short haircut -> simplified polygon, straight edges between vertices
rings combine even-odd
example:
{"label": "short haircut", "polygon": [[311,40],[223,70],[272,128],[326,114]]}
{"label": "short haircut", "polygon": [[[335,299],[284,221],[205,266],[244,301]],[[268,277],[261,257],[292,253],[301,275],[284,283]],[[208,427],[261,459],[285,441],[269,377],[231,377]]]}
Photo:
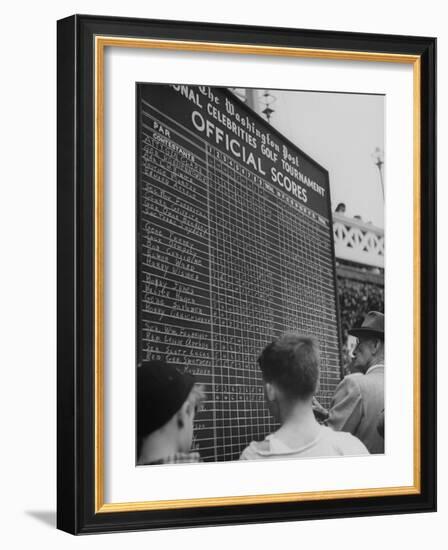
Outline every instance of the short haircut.
{"label": "short haircut", "polygon": [[259,356],[258,361],[264,380],[275,384],[290,398],[298,398],[305,399],[310,397],[315,393],[319,380],[319,370],[320,360],[317,340],[311,336],[300,335],[295,333],[285,333],[281,337],[267,345]]}

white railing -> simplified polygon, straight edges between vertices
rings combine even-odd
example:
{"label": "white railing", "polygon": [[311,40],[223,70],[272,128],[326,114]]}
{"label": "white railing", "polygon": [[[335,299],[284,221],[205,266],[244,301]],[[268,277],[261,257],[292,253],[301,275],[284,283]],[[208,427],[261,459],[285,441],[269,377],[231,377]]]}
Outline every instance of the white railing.
{"label": "white railing", "polygon": [[384,230],[382,229],[357,219],[347,217],[339,213],[333,213],[333,225],[335,249],[335,256],[339,259],[347,260],[366,265],[384,268]]}

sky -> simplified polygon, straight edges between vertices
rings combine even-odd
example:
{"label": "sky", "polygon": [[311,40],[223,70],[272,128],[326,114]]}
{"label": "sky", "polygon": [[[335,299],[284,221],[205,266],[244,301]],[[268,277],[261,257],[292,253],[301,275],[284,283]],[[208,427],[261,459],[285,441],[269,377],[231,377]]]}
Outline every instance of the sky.
{"label": "sky", "polygon": [[[384,151],[384,137],[385,97],[380,95],[371,95],[319,92],[305,92],[269,90],[276,99],[271,106],[274,110],[270,123],[301,149],[329,171],[331,198],[333,210],[339,202],[346,203],[346,216],[360,215],[363,220],[384,228],[384,206],[379,172],[372,155],[377,147]],[[264,108],[264,104],[259,101],[257,110]],[[262,92],[258,91],[259,98]]]}

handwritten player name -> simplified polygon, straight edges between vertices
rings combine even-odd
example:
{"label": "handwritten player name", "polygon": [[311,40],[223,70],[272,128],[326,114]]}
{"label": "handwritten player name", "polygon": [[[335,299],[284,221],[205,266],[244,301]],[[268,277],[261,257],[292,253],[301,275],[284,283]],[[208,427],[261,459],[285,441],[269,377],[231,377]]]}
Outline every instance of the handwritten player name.
{"label": "handwritten player name", "polygon": [[144,175],[157,182],[165,185],[172,190],[177,192],[190,199],[193,199],[200,202],[203,199],[195,186],[190,181],[190,179],[186,179],[185,175],[174,174],[162,168],[145,167]]}
{"label": "handwritten player name", "polygon": [[185,269],[170,265],[165,262],[161,262],[157,260],[147,260],[144,264],[145,267],[153,268],[163,272],[164,277],[166,274],[176,275],[192,282],[197,282],[201,280],[200,274],[192,271],[189,271]]}
{"label": "handwritten player name", "polygon": [[[159,238],[151,236],[143,236],[143,245],[149,248],[148,254],[150,255],[154,252],[159,253],[165,253],[167,258],[174,259],[177,265],[186,265],[190,264],[189,268],[194,265],[201,266],[204,264],[203,260],[197,256],[197,252],[190,251],[181,247],[167,245]],[[158,259],[162,259],[159,255]],[[157,257],[156,255],[151,257]]]}
{"label": "handwritten player name", "polygon": [[171,335],[183,338],[187,342],[190,340],[197,340],[204,341],[209,340],[208,332],[198,331],[194,329],[183,327],[178,327],[171,325],[160,325],[152,323],[145,322],[146,330],[148,330],[152,333],[157,334]]}
{"label": "handwritten player name", "polygon": [[183,349],[182,347],[170,345],[162,345],[158,343],[156,344],[151,344],[146,347],[147,351],[163,354],[170,356],[175,356],[179,360],[190,358],[190,359],[205,360],[211,360],[211,349],[197,349],[191,348]]}
{"label": "handwritten player name", "polygon": [[165,354],[145,348],[144,351],[146,360],[165,360],[173,365],[182,367],[184,371],[194,375],[198,375],[211,376],[212,372],[212,362],[206,359],[188,358],[184,358],[174,355],[166,356]]}
{"label": "handwritten player name", "polygon": [[164,312],[172,316],[177,316],[177,314],[190,314],[204,322],[204,317],[208,317],[208,309],[200,306],[186,302],[180,301],[175,301],[172,305],[167,303],[165,299],[148,293],[142,297],[144,301],[147,305],[155,304],[159,306],[159,312],[162,307],[164,308]]}
{"label": "handwritten player name", "polygon": [[[183,194],[197,199],[202,197],[199,193],[200,189],[190,175],[180,170],[181,166],[168,163],[151,164],[149,163],[143,166],[143,175],[158,182],[162,183],[168,187],[166,188],[180,190]],[[200,180],[200,177],[196,178]]]}
{"label": "handwritten player name", "polygon": [[197,169],[196,159],[195,155],[171,139],[161,136],[156,132],[152,131],[151,135],[145,135],[142,147],[142,154],[141,158],[144,164],[153,159],[153,155],[157,155],[158,158],[173,166],[181,167],[183,169],[194,169],[196,174],[201,174]]}
{"label": "handwritten player name", "polygon": [[[157,170],[167,176],[175,174],[181,178],[181,180],[184,184],[189,183],[191,186],[191,190],[195,190],[196,181],[189,175],[181,171],[185,163],[180,162],[176,159],[173,159],[166,151],[156,150],[149,146],[145,146],[143,155],[142,156],[144,170]],[[191,168],[192,164],[188,164],[189,168]]]}
{"label": "handwritten player name", "polygon": [[149,200],[142,200],[142,210],[144,214],[158,219],[171,224],[178,228],[181,228],[187,234],[193,234],[199,237],[207,238],[208,232],[208,227],[206,226],[198,220],[191,219],[191,218],[179,209],[175,210],[171,210],[167,205],[155,204]]}
{"label": "handwritten player name", "polygon": [[145,288],[150,287],[160,292],[166,291],[173,292],[177,294],[184,294],[188,296],[193,296],[198,291],[191,286],[175,281],[171,281],[153,276],[145,272],[143,280],[143,285],[145,285]]}
{"label": "handwritten player name", "polygon": [[149,286],[144,289],[143,294],[143,299],[146,304],[155,304],[172,308],[179,310],[192,311],[190,312],[208,314],[208,307],[201,307],[201,304],[197,302],[195,298],[190,296],[186,296],[180,293],[176,293],[166,289],[161,289]]}
{"label": "handwritten player name", "polygon": [[146,263],[153,262],[161,263],[165,264],[167,269],[173,267],[173,268],[185,270],[189,272],[195,272],[199,274],[206,274],[207,265],[203,265],[203,261],[199,258],[190,255],[182,254],[174,250],[167,250],[163,245],[155,244],[147,249],[144,244],[142,252]]}
{"label": "handwritten player name", "polygon": [[150,221],[144,224],[144,233],[142,237],[149,245],[153,243],[160,245],[166,245],[167,248],[172,248],[184,253],[196,256],[199,252],[199,250],[196,243],[188,238],[179,236],[174,232],[165,228],[156,228]]}
{"label": "handwritten player name", "polygon": [[142,309],[145,313],[156,315],[159,321],[166,318],[181,320],[205,325],[209,325],[208,319],[204,316],[202,316],[185,311],[173,310],[168,312],[166,308],[159,306],[153,306],[151,305],[147,310],[144,306]]}
{"label": "handwritten player name", "polygon": [[150,184],[146,184],[143,189],[144,193],[150,196],[154,202],[176,211],[180,209],[189,213],[196,218],[201,218],[206,219],[206,215],[203,211],[170,192]]}
{"label": "handwritten player name", "polygon": [[176,336],[170,336],[169,334],[165,334],[161,337],[159,333],[155,335],[150,337],[151,341],[157,343],[166,344],[170,344],[178,346],[184,346],[190,348],[201,348],[208,347],[209,340],[198,340],[190,338],[184,338]]}
{"label": "handwritten player name", "polygon": [[213,365],[211,359],[202,359],[198,357],[194,356],[182,356],[174,353],[166,355],[166,361],[173,364],[182,366],[199,367],[207,367],[211,368]]}

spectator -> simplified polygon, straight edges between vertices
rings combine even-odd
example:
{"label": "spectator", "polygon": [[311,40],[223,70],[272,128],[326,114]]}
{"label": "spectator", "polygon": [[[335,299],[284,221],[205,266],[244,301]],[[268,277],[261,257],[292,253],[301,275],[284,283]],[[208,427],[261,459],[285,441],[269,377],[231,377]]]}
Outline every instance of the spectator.
{"label": "spectator", "polygon": [[193,423],[196,407],[204,397],[202,388],[195,385],[193,376],[180,373],[172,366],[162,361],[152,361],[143,363],[137,370],[137,449],[138,465],[195,462],[201,461],[199,453],[190,451],[193,435]]}
{"label": "spectator", "polygon": [[258,359],[264,383],[266,400],[270,412],[281,425],[279,429],[260,442],[253,441],[243,452],[240,458],[249,460],[260,459],[293,458],[346,455],[359,455],[368,454],[367,449],[357,438],[348,433],[336,432],[329,428],[318,423],[313,412],[313,397],[319,382],[319,353],[316,340],[310,337],[289,333],[266,346]]}
{"label": "spectator", "polygon": [[351,362],[351,356],[347,347],[348,331],[351,327],[360,326],[364,318],[368,311],[384,311],[384,287],[371,283],[338,277],[337,283],[338,287],[339,306],[341,322],[343,365],[348,367]]}
{"label": "spectator", "polygon": [[360,327],[352,329],[348,332],[358,338],[358,343],[354,351],[353,367],[357,367],[362,374],[356,373],[346,376],[336,389],[329,413],[328,426],[339,431],[348,432],[357,437],[365,444],[370,453],[384,454],[384,439],[380,434],[377,428],[380,414],[384,409],[384,314],[373,311],[368,313]]}

